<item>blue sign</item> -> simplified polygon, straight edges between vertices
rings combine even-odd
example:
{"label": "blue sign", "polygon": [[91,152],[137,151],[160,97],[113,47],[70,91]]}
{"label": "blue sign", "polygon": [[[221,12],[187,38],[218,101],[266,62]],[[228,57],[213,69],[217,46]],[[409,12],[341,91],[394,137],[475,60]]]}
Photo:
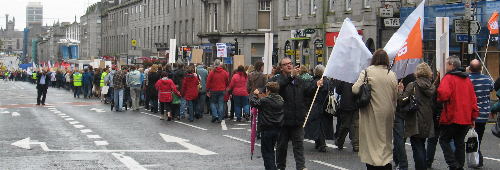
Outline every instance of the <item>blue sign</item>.
{"label": "blue sign", "polygon": [[456,42],[468,42],[468,38],[469,39],[467,34],[457,34],[456,37]]}
{"label": "blue sign", "polygon": [[232,57],[227,57],[223,58],[224,65],[225,64],[233,64],[232,59]]}

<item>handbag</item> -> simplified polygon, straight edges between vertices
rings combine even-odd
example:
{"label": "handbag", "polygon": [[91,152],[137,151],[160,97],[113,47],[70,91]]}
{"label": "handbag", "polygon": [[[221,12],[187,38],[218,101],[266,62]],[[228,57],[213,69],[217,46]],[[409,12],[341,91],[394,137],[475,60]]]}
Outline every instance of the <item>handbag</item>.
{"label": "handbag", "polygon": [[180,104],[180,97],[176,95],[176,94],[172,92],[172,98],[173,96],[172,104]]}
{"label": "handbag", "polygon": [[406,113],[414,113],[418,111],[419,110],[419,106],[417,102],[416,91],[416,84],[414,84],[413,88],[412,93],[410,96],[403,99],[402,98],[401,105],[399,111],[399,112]]}
{"label": "handbag", "polygon": [[326,108],[325,111],[326,112],[332,116],[333,116],[337,117],[337,113],[338,103],[335,93],[335,90],[333,93],[329,93],[327,99],[328,99],[328,103]]}
{"label": "handbag", "polygon": [[479,166],[479,152],[478,154],[479,144],[478,135],[475,130],[474,128],[470,128],[466,136],[466,152],[467,164],[469,168],[475,168]]}
{"label": "handbag", "polygon": [[368,77],[366,69],[365,70],[365,75],[363,83],[360,87],[360,91],[358,95],[357,100],[356,102],[359,108],[362,108],[368,106],[372,97],[371,96],[371,86],[368,81]]}

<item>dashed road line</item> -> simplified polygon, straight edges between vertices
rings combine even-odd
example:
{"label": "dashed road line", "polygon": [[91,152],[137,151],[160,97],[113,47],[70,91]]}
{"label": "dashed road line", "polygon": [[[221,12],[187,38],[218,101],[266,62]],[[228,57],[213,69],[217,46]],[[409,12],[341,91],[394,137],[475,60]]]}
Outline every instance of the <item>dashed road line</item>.
{"label": "dashed road line", "polygon": [[71,117],[66,115],[64,116],[59,116],[62,118],[67,118]]}
{"label": "dashed road line", "polygon": [[81,133],[89,133],[94,132],[90,129],[83,129],[79,131],[81,131]]}
{"label": "dashed road line", "polygon": [[[239,138],[228,135],[222,135],[225,137],[235,140],[242,142],[249,143],[249,144],[252,142]],[[257,143],[255,143],[255,145],[260,147],[261,145]]]}
{"label": "dashed road line", "polygon": [[197,129],[206,131],[207,129],[193,125],[186,123],[178,121],[175,121],[173,122],[181,124],[192,127]]}
{"label": "dashed road line", "polygon": [[247,128],[230,128],[233,130],[245,130]]}
{"label": "dashed road line", "polygon": [[[328,147],[336,149],[338,148],[338,146],[331,144],[326,143],[328,144],[326,144],[327,146]],[[304,139],[304,142],[313,143],[314,145],[315,141],[307,139]]]}
{"label": "dashed road line", "polygon": [[83,125],[73,125],[75,128],[80,129],[86,127]]}
{"label": "dashed road line", "polygon": [[317,160],[310,160],[310,161],[323,165],[333,168],[341,170],[349,170],[345,168],[344,168],[331,164]]}
{"label": "dashed road line", "polygon": [[106,146],[110,144],[106,141],[94,141],[95,145],[98,146]]}
{"label": "dashed road line", "polygon": [[247,126],[251,124],[249,124],[235,124],[238,126]]}
{"label": "dashed road line", "polygon": [[87,135],[87,138],[94,139],[99,139],[102,138],[98,135]]}
{"label": "dashed road line", "polygon": [[75,119],[71,118],[66,118],[65,120],[69,121],[73,121]]}
{"label": "dashed road line", "polygon": [[76,121],[72,121],[70,122],[68,123],[73,125],[74,124],[79,124],[81,122]]}
{"label": "dashed road line", "polygon": [[482,157],[485,159],[496,161],[500,162],[500,159],[498,159],[487,157]]}

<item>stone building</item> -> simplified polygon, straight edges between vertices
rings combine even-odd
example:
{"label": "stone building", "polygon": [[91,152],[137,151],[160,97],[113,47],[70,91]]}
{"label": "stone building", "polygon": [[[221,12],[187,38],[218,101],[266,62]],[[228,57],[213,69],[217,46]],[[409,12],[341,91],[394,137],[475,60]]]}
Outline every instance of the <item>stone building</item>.
{"label": "stone building", "polygon": [[101,20],[100,16],[101,12],[101,2],[92,5],[87,8],[86,14],[80,17],[80,31],[81,29],[80,38],[80,48],[79,55],[82,59],[89,60],[92,58],[96,58],[100,56],[101,46]]}
{"label": "stone building", "polygon": [[9,16],[7,13],[5,17],[6,18],[5,23],[6,21],[6,28],[0,28],[0,42],[1,40],[2,44],[0,47],[0,51],[4,52],[8,54],[16,54],[21,55],[22,53],[23,37],[23,32],[21,31],[16,31],[15,28],[15,17],[13,17],[9,22]]}
{"label": "stone building", "polygon": [[53,64],[57,62],[61,62],[63,60],[63,56],[61,52],[61,48],[59,48],[65,44],[60,43],[62,39],[66,39],[66,31],[69,24],[70,23],[65,22],[61,23],[56,23],[48,29],[48,31],[41,34],[37,37],[37,60],[39,64],[47,64],[49,63]]}
{"label": "stone building", "polygon": [[[247,1],[243,0],[123,0],[121,1],[105,1],[105,9],[101,17],[103,25],[102,30],[102,51],[104,56],[158,56],[162,58],[167,56],[170,39],[176,39],[177,47],[186,47],[190,49],[199,48],[204,49],[204,56],[207,64],[215,59],[215,43],[225,43],[229,46],[233,46],[238,43],[239,50],[245,57],[245,64],[249,64],[263,57],[264,45],[264,33],[274,31],[277,27],[277,14],[276,9],[278,0]],[[137,42],[136,46],[131,45],[132,40]],[[184,53],[178,50],[178,54],[182,57]]]}

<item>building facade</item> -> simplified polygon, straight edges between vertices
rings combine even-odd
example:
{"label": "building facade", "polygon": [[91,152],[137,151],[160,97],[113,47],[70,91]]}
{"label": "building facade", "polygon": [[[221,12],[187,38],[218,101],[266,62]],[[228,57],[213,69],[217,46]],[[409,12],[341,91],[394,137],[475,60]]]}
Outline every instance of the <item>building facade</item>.
{"label": "building facade", "polygon": [[[178,48],[178,59],[187,59],[190,53],[181,50],[200,48],[204,50],[204,61],[208,64],[214,60],[216,52],[215,47],[216,43],[225,43],[233,48],[237,44],[239,50],[235,52],[245,56],[245,64],[250,64],[261,59],[264,52],[264,33],[273,32],[277,27],[277,8],[278,0],[247,1],[242,0],[129,0],[106,2],[106,8],[101,16],[102,24],[102,50],[104,56],[155,56],[162,58],[168,56],[170,39],[176,39],[176,44]],[[134,47],[132,43],[133,39],[136,43]]]}
{"label": "building facade", "polygon": [[33,25],[43,25],[43,6],[41,2],[29,2],[26,8],[26,25],[27,27],[31,27]]}
{"label": "building facade", "polygon": [[2,44],[0,47],[0,52],[3,52],[9,54],[13,54],[22,55],[23,36],[23,32],[21,31],[16,31],[15,28],[15,17],[13,17],[9,22],[9,16],[7,13],[5,17],[6,18],[5,22],[6,22],[6,29],[0,28],[0,42],[1,40]]}
{"label": "building facade", "polygon": [[101,20],[100,16],[101,12],[101,2],[92,5],[88,7],[86,13],[80,19],[80,50],[79,55],[81,59],[89,60],[92,58],[96,58],[100,56],[101,46]]}

